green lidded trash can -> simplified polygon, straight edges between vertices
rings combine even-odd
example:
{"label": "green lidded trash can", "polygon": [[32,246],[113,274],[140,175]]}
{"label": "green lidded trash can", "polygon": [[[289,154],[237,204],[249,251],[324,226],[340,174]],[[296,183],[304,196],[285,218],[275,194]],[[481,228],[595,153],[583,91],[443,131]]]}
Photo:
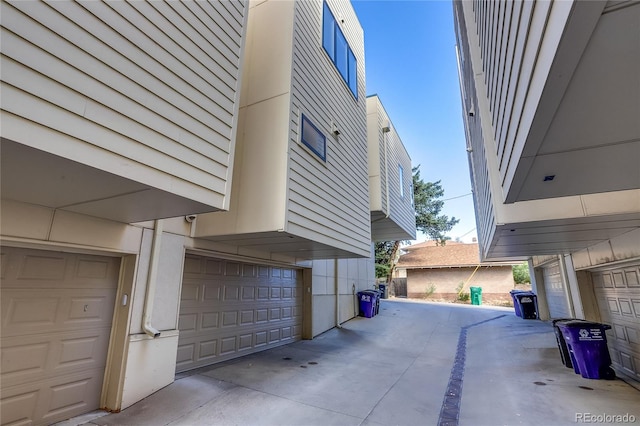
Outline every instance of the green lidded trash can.
{"label": "green lidded trash can", "polygon": [[482,288],[480,287],[470,287],[470,292],[471,304],[474,305],[481,305],[482,303]]}

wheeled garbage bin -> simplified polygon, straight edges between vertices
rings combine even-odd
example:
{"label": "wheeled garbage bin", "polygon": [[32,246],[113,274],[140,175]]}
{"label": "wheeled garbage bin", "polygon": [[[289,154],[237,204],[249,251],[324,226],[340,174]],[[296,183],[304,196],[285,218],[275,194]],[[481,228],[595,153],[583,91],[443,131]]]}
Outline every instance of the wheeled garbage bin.
{"label": "wheeled garbage bin", "polygon": [[510,291],[510,295],[511,295],[514,307],[514,309],[516,316],[521,317],[522,317],[522,313],[521,312],[520,307],[516,298],[516,294],[525,293],[527,293],[531,291],[523,290],[515,290],[515,289]]}
{"label": "wheeled garbage bin", "polygon": [[[552,320],[552,322],[556,339],[562,362],[568,368],[573,368],[574,366],[571,360],[571,355],[565,339],[562,332],[559,327],[558,323],[563,322],[573,321],[576,319],[570,318],[563,318],[561,319],[556,319]],[[577,370],[576,373],[580,373]]]}
{"label": "wheeled garbage bin", "polygon": [[524,319],[538,319],[537,297],[534,293],[530,292],[523,293],[514,294],[518,305],[521,312],[521,317]]}
{"label": "wheeled garbage bin", "polygon": [[378,284],[378,288],[381,293],[381,298],[384,299],[388,299],[388,288],[387,284]]}
{"label": "wheeled garbage bin", "polygon": [[559,321],[557,324],[560,329],[567,344],[575,372],[585,378],[592,379],[606,379],[611,380],[616,378],[615,372],[611,367],[611,360],[607,344],[606,335],[605,331],[611,328],[609,325],[594,322],[579,320],[573,321]]}
{"label": "wheeled garbage bin", "polygon": [[374,305],[374,311],[373,315],[376,316],[379,312],[381,293],[379,290],[375,289],[368,289],[363,291],[364,292],[372,295],[375,299],[373,303]]}
{"label": "wheeled garbage bin", "polygon": [[470,292],[471,304],[474,305],[481,305],[482,303],[482,288],[480,287],[470,287]]}
{"label": "wheeled garbage bin", "polygon": [[359,309],[359,315],[368,318],[372,318],[375,314],[375,310],[376,298],[375,293],[367,291],[361,291],[357,293],[358,297]]}

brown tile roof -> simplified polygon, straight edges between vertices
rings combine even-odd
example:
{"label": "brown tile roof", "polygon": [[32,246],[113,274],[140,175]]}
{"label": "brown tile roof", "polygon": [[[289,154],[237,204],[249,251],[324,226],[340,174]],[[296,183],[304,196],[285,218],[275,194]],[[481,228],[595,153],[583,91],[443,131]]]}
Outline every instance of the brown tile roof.
{"label": "brown tile roof", "polygon": [[[409,269],[420,268],[459,267],[477,266],[479,263],[479,247],[477,243],[467,244],[448,241],[445,246],[436,246],[434,241],[427,241],[427,242],[401,248],[407,253],[401,255],[398,262],[397,267]],[[480,265],[487,266],[500,266],[518,264],[518,262],[513,263],[509,262],[485,262]]]}

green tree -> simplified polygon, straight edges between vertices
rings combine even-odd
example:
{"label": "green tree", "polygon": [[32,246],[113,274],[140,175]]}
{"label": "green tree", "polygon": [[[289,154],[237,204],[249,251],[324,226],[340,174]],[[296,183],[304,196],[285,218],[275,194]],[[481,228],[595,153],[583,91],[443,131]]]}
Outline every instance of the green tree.
{"label": "green tree", "polygon": [[518,265],[514,265],[512,268],[514,281],[517,284],[525,284],[530,283],[530,278],[528,265],[527,261],[523,263]]}
{"label": "green tree", "polygon": [[[440,181],[434,182],[425,182],[421,179],[419,165],[412,169],[413,179],[413,191],[416,220],[416,229],[443,245],[450,238],[445,235],[460,221],[454,217],[450,217],[440,214],[445,202],[441,198],[445,195]],[[397,255],[401,241],[376,242],[375,249],[376,277],[382,277],[387,276],[387,282],[391,281]]]}
{"label": "green tree", "polygon": [[394,246],[395,241],[389,241],[385,242],[375,242],[375,256],[376,276],[377,278],[388,277],[390,270],[390,262],[392,253]]}
{"label": "green tree", "polygon": [[443,244],[450,238],[445,235],[448,232],[460,221],[454,217],[449,218],[447,215],[441,215],[440,213],[444,205],[444,201],[440,199],[444,196],[444,189],[442,188],[441,181],[431,182],[424,182],[420,177],[419,165],[412,169],[413,177],[414,202],[416,214],[416,226],[417,230],[423,232],[432,239],[436,240]]}

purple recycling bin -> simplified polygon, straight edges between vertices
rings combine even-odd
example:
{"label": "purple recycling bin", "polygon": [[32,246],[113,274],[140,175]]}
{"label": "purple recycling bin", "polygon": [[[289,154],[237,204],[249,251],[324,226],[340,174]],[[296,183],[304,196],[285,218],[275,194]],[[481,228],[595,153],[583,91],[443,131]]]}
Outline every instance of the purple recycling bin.
{"label": "purple recycling bin", "polygon": [[359,303],[360,316],[363,316],[367,318],[372,318],[375,314],[375,308],[376,298],[375,294],[365,291],[357,292]]}
{"label": "purple recycling bin", "polygon": [[516,297],[516,294],[525,293],[529,292],[525,290],[515,290],[515,289],[510,291],[510,294],[512,298],[513,303],[516,316],[521,317],[522,317],[520,306]]}
{"label": "purple recycling bin", "polygon": [[368,289],[363,291],[363,293],[367,293],[372,295],[375,299],[374,304],[374,316],[378,314],[379,313],[379,309],[381,296],[381,291],[376,289]]}
{"label": "purple recycling bin", "polygon": [[537,296],[532,292],[525,292],[521,293],[516,293],[515,298],[520,311],[520,317],[524,319],[538,319],[538,313]]}
{"label": "purple recycling bin", "polygon": [[562,321],[557,323],[566,341],[574,368],[575,372],[585,378],[592,379],[615,379],[615,373],[611,366],[611,359],[608,349],[605,331],[611,328],[609,325],[593,322],[577,320],[575,321]]}
{"label": "purple recycling bin", "polygon": [[562,331],[560,329],[558,324],[561,322],[576,321],[583,321],[578,319],[570,318],[561,318],[552,320],[554,331],[562,362],[568,368],[574,368],[575,373],[579,374],[579,371],[572,361],[572,355],[569,350],[566,340],[563,335]]}

